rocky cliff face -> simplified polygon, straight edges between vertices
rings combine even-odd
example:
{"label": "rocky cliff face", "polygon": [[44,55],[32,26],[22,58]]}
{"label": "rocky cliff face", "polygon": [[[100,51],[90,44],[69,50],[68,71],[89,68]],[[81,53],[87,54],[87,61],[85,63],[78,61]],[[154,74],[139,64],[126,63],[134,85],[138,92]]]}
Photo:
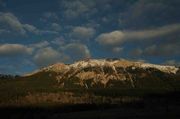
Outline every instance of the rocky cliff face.
{"label": "rocky cliff face", "polygon": [[73,64],[67,65],[60,63],[52,65],[48,67],[42,69],[34,73],[23,76],[26,77],[30,77],[37,76],[35,77],[40,79],[43,74],[46,74],[46,78],[53,79],[55,79],[58,83],[60,87],[65,88],[87,88],[85,89],[94,88],[157,88],[161,87],[165,88],[174,87],[175,82],[180,80],[180,72],[179,68],[172,66],[165,66],[146,63],[128,61],[126,60],[122,60],[98,59],[100,60],[93,59],[89,59],[91,60],[81,61],[76,62]]}

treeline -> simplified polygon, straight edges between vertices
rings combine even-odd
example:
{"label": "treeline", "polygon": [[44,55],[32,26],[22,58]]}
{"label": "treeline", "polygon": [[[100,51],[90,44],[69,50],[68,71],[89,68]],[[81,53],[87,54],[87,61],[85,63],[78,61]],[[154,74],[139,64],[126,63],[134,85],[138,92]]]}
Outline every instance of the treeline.
{"label": "treeline", "polygon": [[15,75],[5,74],[0,74],[0,80],[7,79],[15,79],[21,76],[18,75]]}

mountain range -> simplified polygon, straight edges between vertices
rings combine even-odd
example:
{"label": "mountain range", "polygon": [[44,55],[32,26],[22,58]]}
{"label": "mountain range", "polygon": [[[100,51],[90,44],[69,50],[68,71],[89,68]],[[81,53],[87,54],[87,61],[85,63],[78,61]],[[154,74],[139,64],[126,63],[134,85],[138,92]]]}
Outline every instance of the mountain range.
{"label": "mountain range", "polygon": [[136,88],[149,89],[167,89],[171,88],[175,89],[179,87],[180,75],[180,70],[178,67],[172,66],[159,65],[132,61],[121,59],[88,59],[84,60],[78,61],[72,64],[57,63],[28,74],[23,75],[21,78],[24,79],[28,78],[35,79],[46,79],[53,80],[57,82],[59,88],[82,88],[86,89],[99,88],[109,88],[132,89]]}

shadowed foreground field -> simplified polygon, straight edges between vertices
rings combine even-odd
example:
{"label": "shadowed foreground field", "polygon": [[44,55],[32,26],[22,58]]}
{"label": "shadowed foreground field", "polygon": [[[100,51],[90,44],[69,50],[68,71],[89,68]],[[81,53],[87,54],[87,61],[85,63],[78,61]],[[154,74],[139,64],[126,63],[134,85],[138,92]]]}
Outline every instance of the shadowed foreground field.
{"label": "shadowed foreground field", "polygon": [[82,89],[60,89],[53,80],[38,80],[28,79],[24,80],[20,79],[16,79],[12,80],[0,80],[0,113],[1,117],[12,119],[57,119],[61,118],[66,119],[104,119],[135,118],[150,118],[148,119],[157,118],[163,118],[174,119],[172,118],[180,119],[180,93],[178,88],[169,88],[161,90],[161,88],[157,89],[94,89],[88,89],[90,90]]}
{"label": "shadowed foreground field", "polygon": [[113,118],[111,119],[128,118],[150,118],[148,119],[155,118],[165,118],[172,119],[174,118],[179,119],[180,117],[180,97],[179,92],[177,93],[172,93],[161,95],[152,95],[149,97],[144,97],[144,99],[140,101],[137,101],[119,104],[78,104],[70,105],[66,104],[62,105],[36,106],[28,106],[22,107],[24,106],[16,107],[2,107],[0,108],[0,112],[1,116],[8,118],[15,119],[41,119],[39,118],[48,119],[57,119],[61,118],[66,119],[85,119],[83,118],[90,119],[108,119]]}

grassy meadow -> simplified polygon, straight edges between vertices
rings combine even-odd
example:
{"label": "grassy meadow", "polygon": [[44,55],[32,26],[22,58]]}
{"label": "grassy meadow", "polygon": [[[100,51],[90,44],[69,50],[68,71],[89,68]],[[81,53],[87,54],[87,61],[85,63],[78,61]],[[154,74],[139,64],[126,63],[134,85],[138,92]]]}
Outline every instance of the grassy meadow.
{"label": "grassy meadow", "polygon": [[[155,86],[151,88],[147,88],[143,87],[130,89],[131,88],[92,88],[88,89],[82,88],[60,88],[57,82],[47,76],[43,75],[39,79],[40,75],[32,77],[25,77],[27,78],[20,77],[16,79],[10,79],[6,80],[2,79],[0,81],[0,111],[1,115],[14,119],[25,118],[29,119],[32,118],[44,118],[51,119],[49,118],[57,119],[61,117],[69,119],[72,118],[79,118],[77,119],[86,118],[95,118],[99,119],[104,118],[150,118],[158,117],[169,118],[171,117],[176,118],[180,117],[180,95],[178,86],[178,82],[169,82],[174,85],[170,88],[169,85],[162,87]],[[178,87],[174,87],[176,85]]]}

